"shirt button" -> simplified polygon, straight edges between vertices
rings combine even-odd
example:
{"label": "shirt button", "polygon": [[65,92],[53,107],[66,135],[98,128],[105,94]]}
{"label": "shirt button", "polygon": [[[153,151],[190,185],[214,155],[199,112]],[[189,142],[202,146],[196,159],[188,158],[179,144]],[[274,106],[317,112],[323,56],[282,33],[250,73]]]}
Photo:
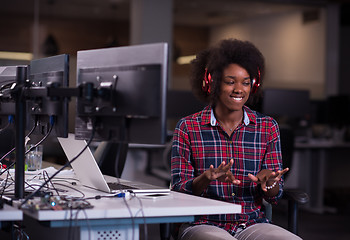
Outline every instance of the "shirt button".
{"label": "shirt button", "polygon": [[232,196],[235,196],[235,193],[232,193]]}

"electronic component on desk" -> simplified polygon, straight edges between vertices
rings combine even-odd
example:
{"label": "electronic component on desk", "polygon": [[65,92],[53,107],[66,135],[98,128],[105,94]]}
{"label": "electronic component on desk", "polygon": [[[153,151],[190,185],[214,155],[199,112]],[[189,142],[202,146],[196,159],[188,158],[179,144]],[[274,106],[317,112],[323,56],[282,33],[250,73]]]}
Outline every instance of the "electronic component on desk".
{"label": "electronic component on desk", "polygon": [[[14,196],[14,191],[8,193],[4,193],[1,197],[6,203],[12,206],[17,207],[22,203],[20,202],[24,199],[19,199]],[[34,197],[40,198],[44,196],[52,195],[52,193],[51,192],[43,191],[39,191],[35,193]],[[32,194],[33,191],[25,191],[24,194],[24,198],[31,194]]]}
{"label": "electronic component on desk", "polygon": [[121,198],[125,198],[126,200],[130,200],[132,196],[131,193],[131,191],[125,190],[121,190],[119,193],[115,194],[115,196]]}
{"label": "electronic component on desk", "polygon": [[82,199],[80,199],[68,198],[64,196],[52,196],[48,194],[42,197],[35,197],[32,199],[28,200],[28,202],[22,206],[22,209],[26,209],[34,211],[37,210],[56,210],[77,209],[89,209],[94,207],[87,201]]}

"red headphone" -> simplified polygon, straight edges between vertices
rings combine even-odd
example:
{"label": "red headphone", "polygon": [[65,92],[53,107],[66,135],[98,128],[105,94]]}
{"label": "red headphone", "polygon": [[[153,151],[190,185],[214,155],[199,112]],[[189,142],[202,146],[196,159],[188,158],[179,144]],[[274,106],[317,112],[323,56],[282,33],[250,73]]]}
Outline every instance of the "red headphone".
{"label": "red headphone", "polygon": [[211,84],[213,81],[213,80],[210,73],[208,73],[207,68],[205,68],[205,72],[202,84],[202,90],[208,94],[209,95],[211,91]]}
{"label": "red headphone", "polygon": [[[205,68],[205,72],[202,84],[202,90],[208,94],[210,94],[211,90],[211,84],[213,81],[213,80],[210,73],[208,73],[207,68]],[[259,67],[258,69],[258,75],[256,78],[252,79],[252,83],[251,92],[252,94],[256,93],[260,85],[261,79],[261,75]]]}
{"label": "red headphone", "polygon": [[260,85],[261,77],[260,69],[258,67],[258,76],[252,80],[252,85],[251,92],[252,94],[256,93]]}

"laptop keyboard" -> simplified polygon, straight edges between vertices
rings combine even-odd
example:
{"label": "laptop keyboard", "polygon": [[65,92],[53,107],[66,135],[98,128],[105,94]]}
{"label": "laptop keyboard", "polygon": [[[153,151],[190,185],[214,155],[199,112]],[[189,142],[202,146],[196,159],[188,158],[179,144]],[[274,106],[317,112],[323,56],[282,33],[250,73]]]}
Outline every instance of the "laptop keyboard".
{"label": "laptop keyboard", "polygon": [[113,182],[109,182],[107,183],[110,189],[113,190],[122,190],[133,189],[137,189],[136,187],[132,187],[128,185],[120,184],[122,183]]}

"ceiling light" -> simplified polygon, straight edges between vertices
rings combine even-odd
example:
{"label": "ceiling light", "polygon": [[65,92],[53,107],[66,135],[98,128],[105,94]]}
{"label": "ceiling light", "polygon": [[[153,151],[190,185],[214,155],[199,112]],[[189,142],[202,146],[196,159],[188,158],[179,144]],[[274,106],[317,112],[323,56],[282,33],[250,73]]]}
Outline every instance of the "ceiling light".
{"label": "ceiling light", "polygon": [[177,63],[181,65],[186,64],[190,64],[190,62],[196,58],[196,55],[192,55],[188,56],[182,56],[177,58]]}
{"label": "ceiling light", "polygon": [[20,52],[16,52],[0,51],[0,59],[15,60],[24,60],[29,61],[33,59],[33,54],[31,53]]}

